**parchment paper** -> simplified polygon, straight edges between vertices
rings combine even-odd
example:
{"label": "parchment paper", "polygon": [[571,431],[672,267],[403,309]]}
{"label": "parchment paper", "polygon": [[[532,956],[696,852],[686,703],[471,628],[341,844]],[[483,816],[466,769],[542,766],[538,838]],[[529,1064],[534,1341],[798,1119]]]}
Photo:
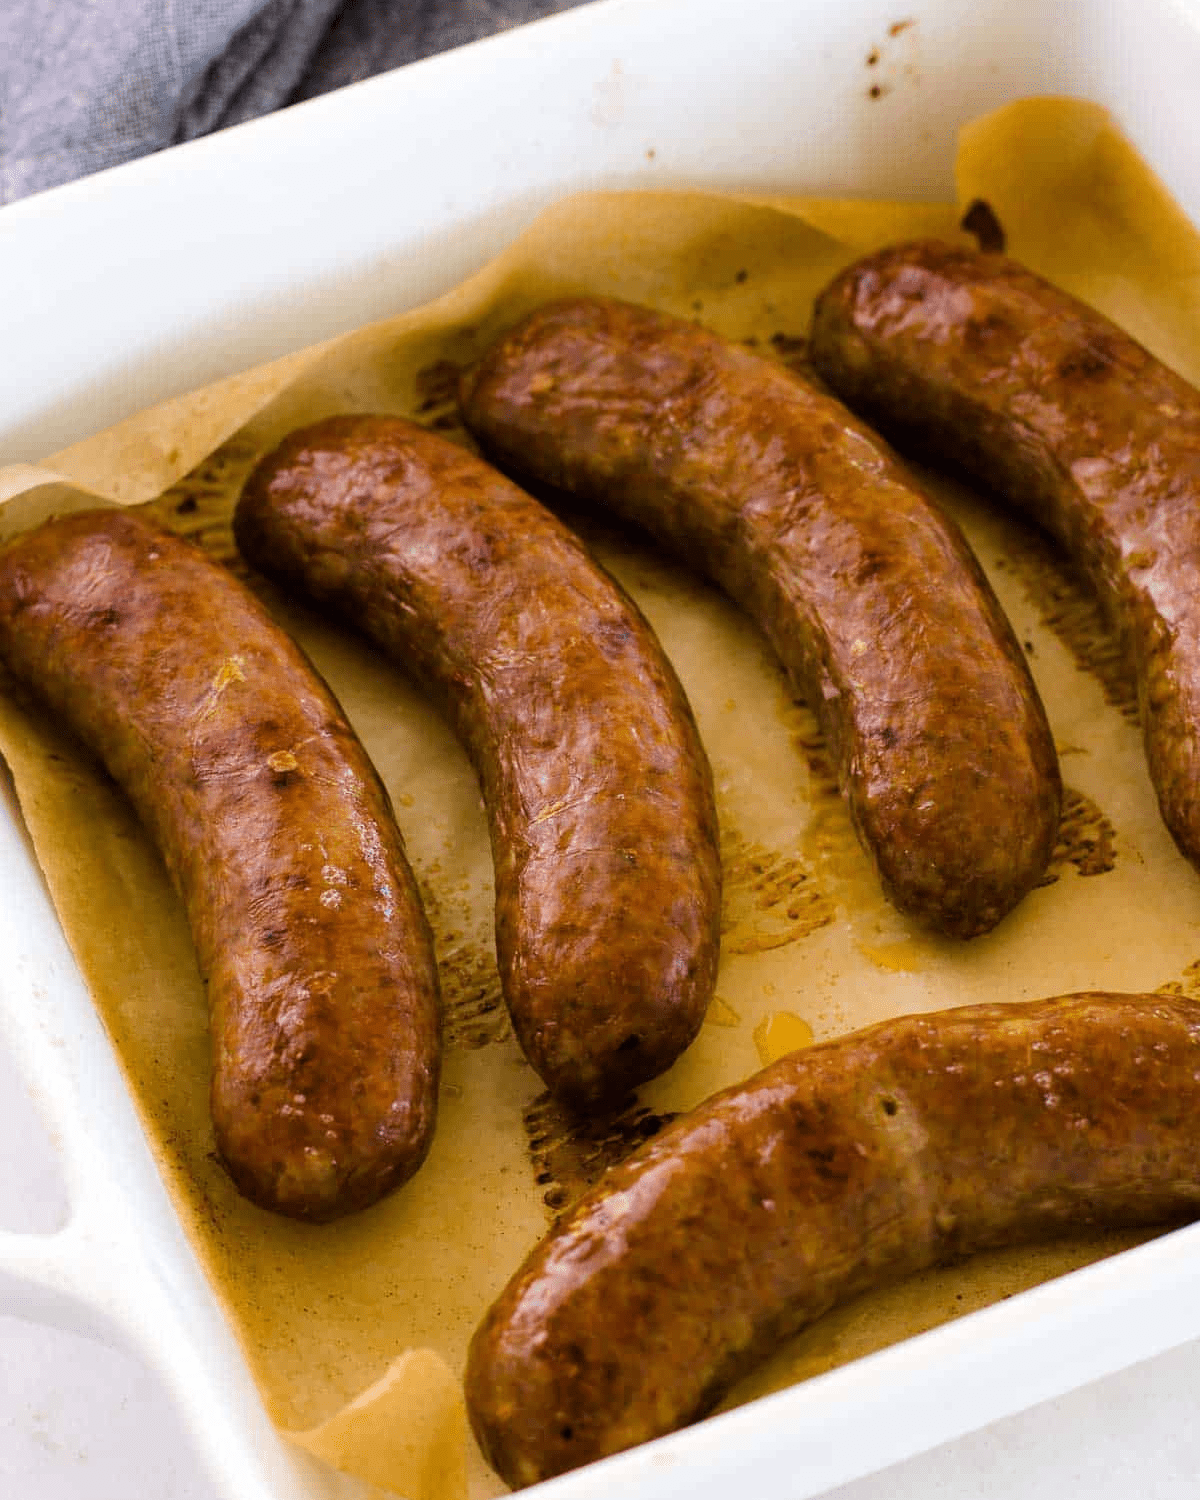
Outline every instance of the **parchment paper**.
{"label": "parchment paper", "polygon": [[[885,904],[834,789],[813,716],[794,701],[759,635],[714,592],[615,530],[588,523],[588,539],[644,607],[687,687],[715,771],[727,885],[719,992],[697,1042],[669,1074],[644,1089],[616,1119],[582,1132],[568,1128],[515,1048],[499,993],[492,950],[490,853],[476,783],[456,742],[415,691],[368,649],[253,581],[331,681],[390,788],[437,937],[446,1008],[447,1048],[440,1126],[431,1158],[414,1181],[380,1206],[328,1227],[290,1224],[240,1200],[211,1152],[206,1012],[188,931],[157,856],[111,783],[14,691],[0,700],[0,739],[38,855],[181,1217],[279,1427],[364,1484],[427,1500],[501,1493],[466,1434],[458,1383],[468,1339],[483,1310],[558,1210],[668,1117],[786,1050],[895,1014],[987,999],[1023,999],[1083,988],[1200,990],[1200,877],[1179,857],[1160,822],[1142,759],[1131,685],[1092,602],[1047,543],[962,491],[938,482],[935,491],[964,525],[1022,640],[1049,711],[1069,791],[1061,838],[1046,882],[994,933],[965,945],[920,933]],[[451,400],[454,369],[523,310],[568,289],[614,293],[694,317],[779,359],[800,355],[813,295],[838,267],[868,249],[912,234],[956,235],[963,204],[982,197],[996,210],[1013,253],[1111,313],[1185,374],[1200,379],[1200,241],[1098,108],[1066,100],[1012,104],[962,132],[956,205],[741,200],[690,194],[583,195],[553,208],[499,259],[439,302],[152,409],[33,468],[0,472],[6,528],[94,496],[151,510],[237,567],[228,530],[229,507],[252,460],[290,427],[334,411],[381,410],[412,415],[462,439]],[[733,1402],[838,1364],[1133,1242],[1133,1235],[981,1257],[858,1300],[823,1319],[732,1395]]]}

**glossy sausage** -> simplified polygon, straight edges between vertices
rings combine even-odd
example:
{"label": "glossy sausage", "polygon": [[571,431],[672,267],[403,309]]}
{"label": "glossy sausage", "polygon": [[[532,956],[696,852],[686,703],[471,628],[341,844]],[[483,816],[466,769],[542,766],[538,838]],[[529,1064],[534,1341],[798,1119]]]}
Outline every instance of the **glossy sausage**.
{"label": "glossy sausage", "polygon": [[689,323],[629,304],[594,297],[547,306],[513,329],[463,378],[461,400],[465,421],[495,460],[518,474],[567,490],[642,524],[688,563],[711,576],[764,630],[798,690],[818,713],[856,829],[895,905],[921,922],[964,938],[988,930],[1041,878],[1053,847],[1062,797],[1056,755],[1039,698],[1007,621],[958,529],[932,506],[889,450],[839,404],[782,367]]}
{"label": "glossy sausage", "polygon": [[932,241],[886,249],[845,270],[817,301],[811,351],[819,370],[843,398],[921,459],[957,470],[1023,511],[1058,539],[1090,581],[1120,631],[1137,675],[1145,750],[1164,820],[1184,855],[1200,866],[1200,532],[1200,394],[1107,319],[1009,259]]}
{"label": "glossy sausage", "polygon": [[211,1102],[218,1151],[239,1190],[261,1206],[302,1219],[325,1220],[369,1204],[410,1177],[427,1154],[435,1121],[440,1057],[439,997],[430,934],[383,786],[334,698],[300,651],[234,576],[189,544],[128,511],[102,510],[71,514],[21,535],[0,550],[0,654],[14,675],[92,749],[127,795],[156,843],[185,906],[210,1004],[213,1062]]}
{"label": "glossy sausage", "polygon": [[1083,994],[1036,1002],[982,1005],[889,1021],[784,1058],[681,1118],[603,1178],[535,1249],[487,1314],[471,1343],[466,1376],[467,1409],[486,1456],[509,1484],[527,1485],[664,1434],[705,1414],[731,1384],[780,1342],[841,1301],[878,1284],[981,1249],[1098,1226],[1146,1225],[1200,1215],[1200,1002],[1176,997]]}
{"label": "glossy sausage", "polygon": [[253,472],[235,511],[235,536],[250,561],[362,628],[439,701],[475,764],[487,808],[495,865],[497,950],[502,986],[520,1045],[548,1087],[571,1105],[609,1103],[670,1065],[697,1033],[714,987],[719,942],[720,865],[710,772],[684,692],[641,613],[569,532],[531,498],[464,449],[397,417],[342,417],[293,434]]}

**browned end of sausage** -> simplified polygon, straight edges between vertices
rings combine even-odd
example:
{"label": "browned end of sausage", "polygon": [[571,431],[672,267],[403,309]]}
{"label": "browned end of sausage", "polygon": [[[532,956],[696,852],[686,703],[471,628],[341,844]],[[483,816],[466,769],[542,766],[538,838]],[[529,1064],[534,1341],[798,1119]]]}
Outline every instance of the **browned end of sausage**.
{"label": "browned end of sausage", "polygon": [[510,1485],[530,1484],[669,1432],[707,1412],[731,1383],[783,1339],[843,1300],[876,1284],[984,1248],[1096,1226],[1163,1223],[1200,1214],[1200,1170],[1194,1122],[1200,1105],[1200,1002],[1175,997],[1083,994],[1030,1003],[983,1005],[895,1020],[789,1056],[698,1107],[606,1175],[532,1253],[479,1325],[469,1353],[465,1388],[472,1425],[490,1462]]}
{"label": "browned end of sausage", "polygon": [[73,514],[18,537],[0,552],[0,652],[17,678],[80,737],[125,790],[157,845],[185,905],[210,1003],[213,1050],[212,1110],[218,1151],[241,1192],[260,1205],[297,1218],[324,1220],[363,1207],[408,1179],[426,1156],[434,1127],[440,1058],[439,1000],[430,935],[384,788],[337,703],[306,658],[233,575],[184,542],[129,512],[102,510]]}
{"label": "browned end of sausage", "polygon": [[810,349],[819,371],[843,398],[922,460],[958,471],[1019,509],[1057,538],[1092,583],[1125,643],[1138,678],[1143,731],[1150,772],[1166,823],[1185,857],[1200,866],[1200,535],[1200,394],[1105,317],[1012,260],[935,242],[918,242],[889,248],[850,266],[819,296]]}
{"label": "browned end of sausage", "polygon": [[692,324],[626,303],[588,297],[541,308],[504,336],[463,379],[461,400],[465,421],[494,458],[515,473],[565,490],[641,524],[688,564],[710,576],[758,622],[822,725],[855,826],[894,904],[925,924],[962,937],[985,932],[1041,879],[1056,838],[1061,793],[1056,754],[1038,695],[1008,622],[959,530],[932,505],[888,448],[840,404],[780,366]]}
{"label": "browned end of sausage", "polygon": [[484,793],[495,863],[497,952],[503,989],[521,1047],[550,1090],[578,1107],[610,1102],[667,1068],[695,1036],[713,991],[719,946],[720,864],[710,771],[684,691],[643,615],[572,534],[529,496],[465,450],[397,417],[334,418],[291,435],[252,475],[236,508],[235,535],[253,563],[364,630],[439,702],[472,757]]}

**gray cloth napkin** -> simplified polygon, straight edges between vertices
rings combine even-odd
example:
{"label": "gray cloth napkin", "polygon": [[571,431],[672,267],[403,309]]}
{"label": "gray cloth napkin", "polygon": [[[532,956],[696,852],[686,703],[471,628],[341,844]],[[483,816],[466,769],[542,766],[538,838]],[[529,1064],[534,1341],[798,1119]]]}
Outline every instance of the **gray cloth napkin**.
{"label": "gray cloth napkin", "polygon": [[0,204],[241,121],[526,21],[573,7],[579,0],[233,0],[0,0]]}

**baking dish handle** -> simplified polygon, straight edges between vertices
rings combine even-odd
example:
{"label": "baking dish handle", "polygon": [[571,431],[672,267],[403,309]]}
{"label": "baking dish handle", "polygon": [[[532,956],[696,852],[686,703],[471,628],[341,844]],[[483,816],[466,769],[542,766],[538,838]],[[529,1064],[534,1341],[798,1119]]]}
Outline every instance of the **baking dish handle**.
{"label": "baking dish handle", "polygon": [[122,1321],[111,1301],[115,1286],[94,1249],[86,1245],[74,1219],[66,1227],[50,1235],[0,1230],[0,1313],[41,1323],[111,1343]]}
{"label": "baking dish handle", "polygon": [[186,1271],[169,1260],[151,1259],[132,1243],[121,1245],[119,1223],[95,1225],[86,1214],[74,1216],[63,1229],[48,1235],[0,1230],[0,1312],[126,1349],[143,1358],[163,1380],[220,1496],[235,1500],[333,1500],[349,1493],[342,1478],[281,1437],[266,1413],[236,1344],[202,1285],[191,1285]]}

